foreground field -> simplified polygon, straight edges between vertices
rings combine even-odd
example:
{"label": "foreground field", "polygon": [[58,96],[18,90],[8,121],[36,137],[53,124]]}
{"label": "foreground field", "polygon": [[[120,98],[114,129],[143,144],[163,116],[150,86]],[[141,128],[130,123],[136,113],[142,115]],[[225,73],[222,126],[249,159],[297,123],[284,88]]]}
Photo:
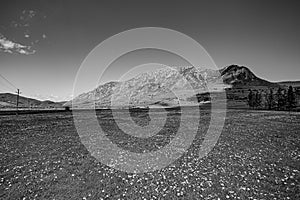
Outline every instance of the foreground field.
{"label": "foreground field", "polygon": [[[82,144],[74,126],[72,114],[68,112],[11,116],[0,116],[0,163],[0,199],[300,199],[300,113],[228,110],[224,128],[217,144],[207,157],[201,159],[197,158],[197,152],[208,126],[210,116],[208,112],[202,110],[198,133],[191,147],[181,158],[167,167],[157,171],[139,174],[121,172],[97,162]],[[170,113],[170,119],[164,130],[150,141],[140,140],[120,134],[109,113],[101,111],[98,115],[101,126],[108,131],[108,137],[121,147],[138,152],[157,150],[168,143],[177,132],[179,112]],[[142,126],[147,124],[148,117],[133,114],[132,116],[136,122]],[[157,117],[161,116],[158,111]]]}

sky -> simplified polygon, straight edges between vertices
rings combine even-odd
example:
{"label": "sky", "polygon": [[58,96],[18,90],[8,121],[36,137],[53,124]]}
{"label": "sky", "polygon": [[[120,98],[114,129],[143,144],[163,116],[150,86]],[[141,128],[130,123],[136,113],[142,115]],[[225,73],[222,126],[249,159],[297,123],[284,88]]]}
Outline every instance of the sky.
{"label": "sky", "polygon": [[[299,1],[237,1],[230,0],[222,1],[175,1],[142,0],[136,1],[112,0],[106,1],[76,0],[66,0],[62,1],[52,0],[31,1],[13,0],[2,0],[0,5],[0,74],[12,83],[10,84],[0,78],[0,92],[15,92],[15,87],[19,88],[23,95],[43,100],[48,99],[56,101],[68,100],[72,97],[73,85],[77,73],[86,56],[99,44],[111,36],[130,29],[142,27],[163,27],[181,32],[191,37],[203,46],[219,68],[234,64],[247,66],[258,76],[270,81],[299,80],[300,69],[299,65],[300,61],[300,22]],[[117,74],[122,70],[122,64],[113,72]],[[114,79],[113,75],[109,76],[105,80]]]}

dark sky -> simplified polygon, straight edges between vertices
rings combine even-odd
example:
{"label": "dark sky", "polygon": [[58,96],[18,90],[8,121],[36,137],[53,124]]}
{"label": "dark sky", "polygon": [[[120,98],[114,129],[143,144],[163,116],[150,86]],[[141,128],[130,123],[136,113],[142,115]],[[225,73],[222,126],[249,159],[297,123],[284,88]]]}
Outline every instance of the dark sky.
{"label": "dark sky", "polygon": [[[29,46],[36,51],[27,55],[22,53],[20,49],[12,49],[17,52],[0,51],[0,73],[21,89],[24,95],[45,99],[62,100],[70,97],[72,92],[74,79],[82,61],[93,48],[108,37],[129,29],[141,27],[162,27],[179,31],[191,37],[200,43],[208,52],[219,68],[232,64],[238,64],[248,66],[257,76],[271,81],[292,80],[299,79],[300,69],[299,65],[300,61],[300,22],[299,1],[221,1],[157,1],[153,0],[149,1],[142,0],[136,1],[113,0],[105,1],[72,0],[58,1],[54,0],[30,1],[23,1],[3,0],[0,7],[0,34],[7,40]],[[8,91],[1,81],[0,92]],[[34,15],[28,17],[30,11],[34,11]]]}

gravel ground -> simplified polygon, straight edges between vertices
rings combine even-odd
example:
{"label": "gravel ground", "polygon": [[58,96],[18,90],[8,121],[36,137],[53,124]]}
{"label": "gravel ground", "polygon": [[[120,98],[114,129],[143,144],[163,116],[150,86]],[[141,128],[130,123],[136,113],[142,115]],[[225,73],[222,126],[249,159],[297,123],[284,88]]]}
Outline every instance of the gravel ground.
{"label": "gravel ground", "polygon": [[[209,124],[210,116],[209,112],[203,111],[199,125],[198,133],[191,147],[177,160],[168,167],[152,172],[138,174],[121,172],[96,161],[82,144],[74,126],[72,115],[68,113],[55,113],[12,116],[0,116],[0,199],[281,199],[300,199],[300,113],[231,110],[227,112],[227,117],[223,131],[217,144],[207,157],[199,159],[197,153]],[[180,112],[170,112],[166,126],[160,133],[147,140],[142,140],[120,133],[107,110],[98,114],[100,125],[108,130],[108,137],[120,147],[137,152],[141,152],[157,150],[168,143],[176,133]],[[142,114],[133,116],[137,124],[146,125],[150,118]],[[192,115],[190,119],[183,119],[183,123],[187,123],[192,119]]]}

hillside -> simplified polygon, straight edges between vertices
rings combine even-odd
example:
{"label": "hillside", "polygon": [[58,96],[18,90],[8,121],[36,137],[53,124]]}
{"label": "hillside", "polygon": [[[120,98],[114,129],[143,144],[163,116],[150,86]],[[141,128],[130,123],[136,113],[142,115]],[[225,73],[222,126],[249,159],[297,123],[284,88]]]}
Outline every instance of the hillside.
{"label": "hillside", "polygon": [[[195,100],[191,102],[191,85],[196,93],[206,93],[209,91],[220,92],[227,88],[242,88],[246,89],[260,87],[266,88],[273,87],[279,87],[278,83],[274,83],[261,79],[254,74],[247,67],[235,65],[231,65],[220,70],[216,70],[201,68],[195,68],[191,66],[178,67],[174,70],[167,68],[160,69],[155,71],[141,74],[129,80],[122,82],[112,82],[106,83],[89,92],[80,95],[73,100],[73,107],[86,108],[92,107],[95,103],[96,107],[110,107],[112,99],[114,103],[113,106],[119,107],[136,106],[174,106],[178,105],[178,97],[181,103],[189,105],[189,104],[198,103]],[[63,106],[71,106],[72,102],[70,101]]]}
{"label": "hillside", "polygon": [[[55,102],[47,100],[46,101],[42,101],[31,98],[20,96],[19,99],[19,107],[22,108],[30,108],[28,107],[35,108],[62,108],[62,105],[66,102]],[[0,93],[0,108],[15,108],[16,106],[17,96],[16,94],[6,93]]]}
{"label": "hillside", "polygon": [[[178,103],[177,97],[185,99],[187,94],[191,91],[190,85],[199,92],[203,92],[207,91],[205,80],[196,68],[192,67],[179,67],[178,71],[167,68],[160,69],[149,73],[143,73],[129,80],[122,82],[110,82],[100,86],[94,90],[78,96],[72,101],[79,107],[90,107],[93,105],[95,96],[95,102],[97,107],[109,107],[111,103],[111,98],[116,102],[115,106],[119,107],[128,106],[146,106],[154,104],[157,105],[163,104],[164,105],[177,105]],[[70,106],[72,102],[68,102],[66,105]],[[176,91],[177,95],[175,96],[172,91]],[[130,102],[127,102],[129,98],[130,96]],[[113,92],[114,94],[113,99],[112,97]]]}
{"label": "hillside", "polygon": [[229,84],[233,86],[234,87],[239,87],[246,86],[244,87],[255,86],[263,86],[274,87],[278,87],[278,83],[273,83],[262,79],[256,76],[251,70],[244,66],[232,65],[229,66],[224,68],[220,70],[221,75],[223,79],[224,84]]}
{"label": "hillside", "polygon": [[276,82],[280,85],[289,87],[287,86],[291,86],[295,88],[300,88],[300,81],[284,81],[280,82]]}

